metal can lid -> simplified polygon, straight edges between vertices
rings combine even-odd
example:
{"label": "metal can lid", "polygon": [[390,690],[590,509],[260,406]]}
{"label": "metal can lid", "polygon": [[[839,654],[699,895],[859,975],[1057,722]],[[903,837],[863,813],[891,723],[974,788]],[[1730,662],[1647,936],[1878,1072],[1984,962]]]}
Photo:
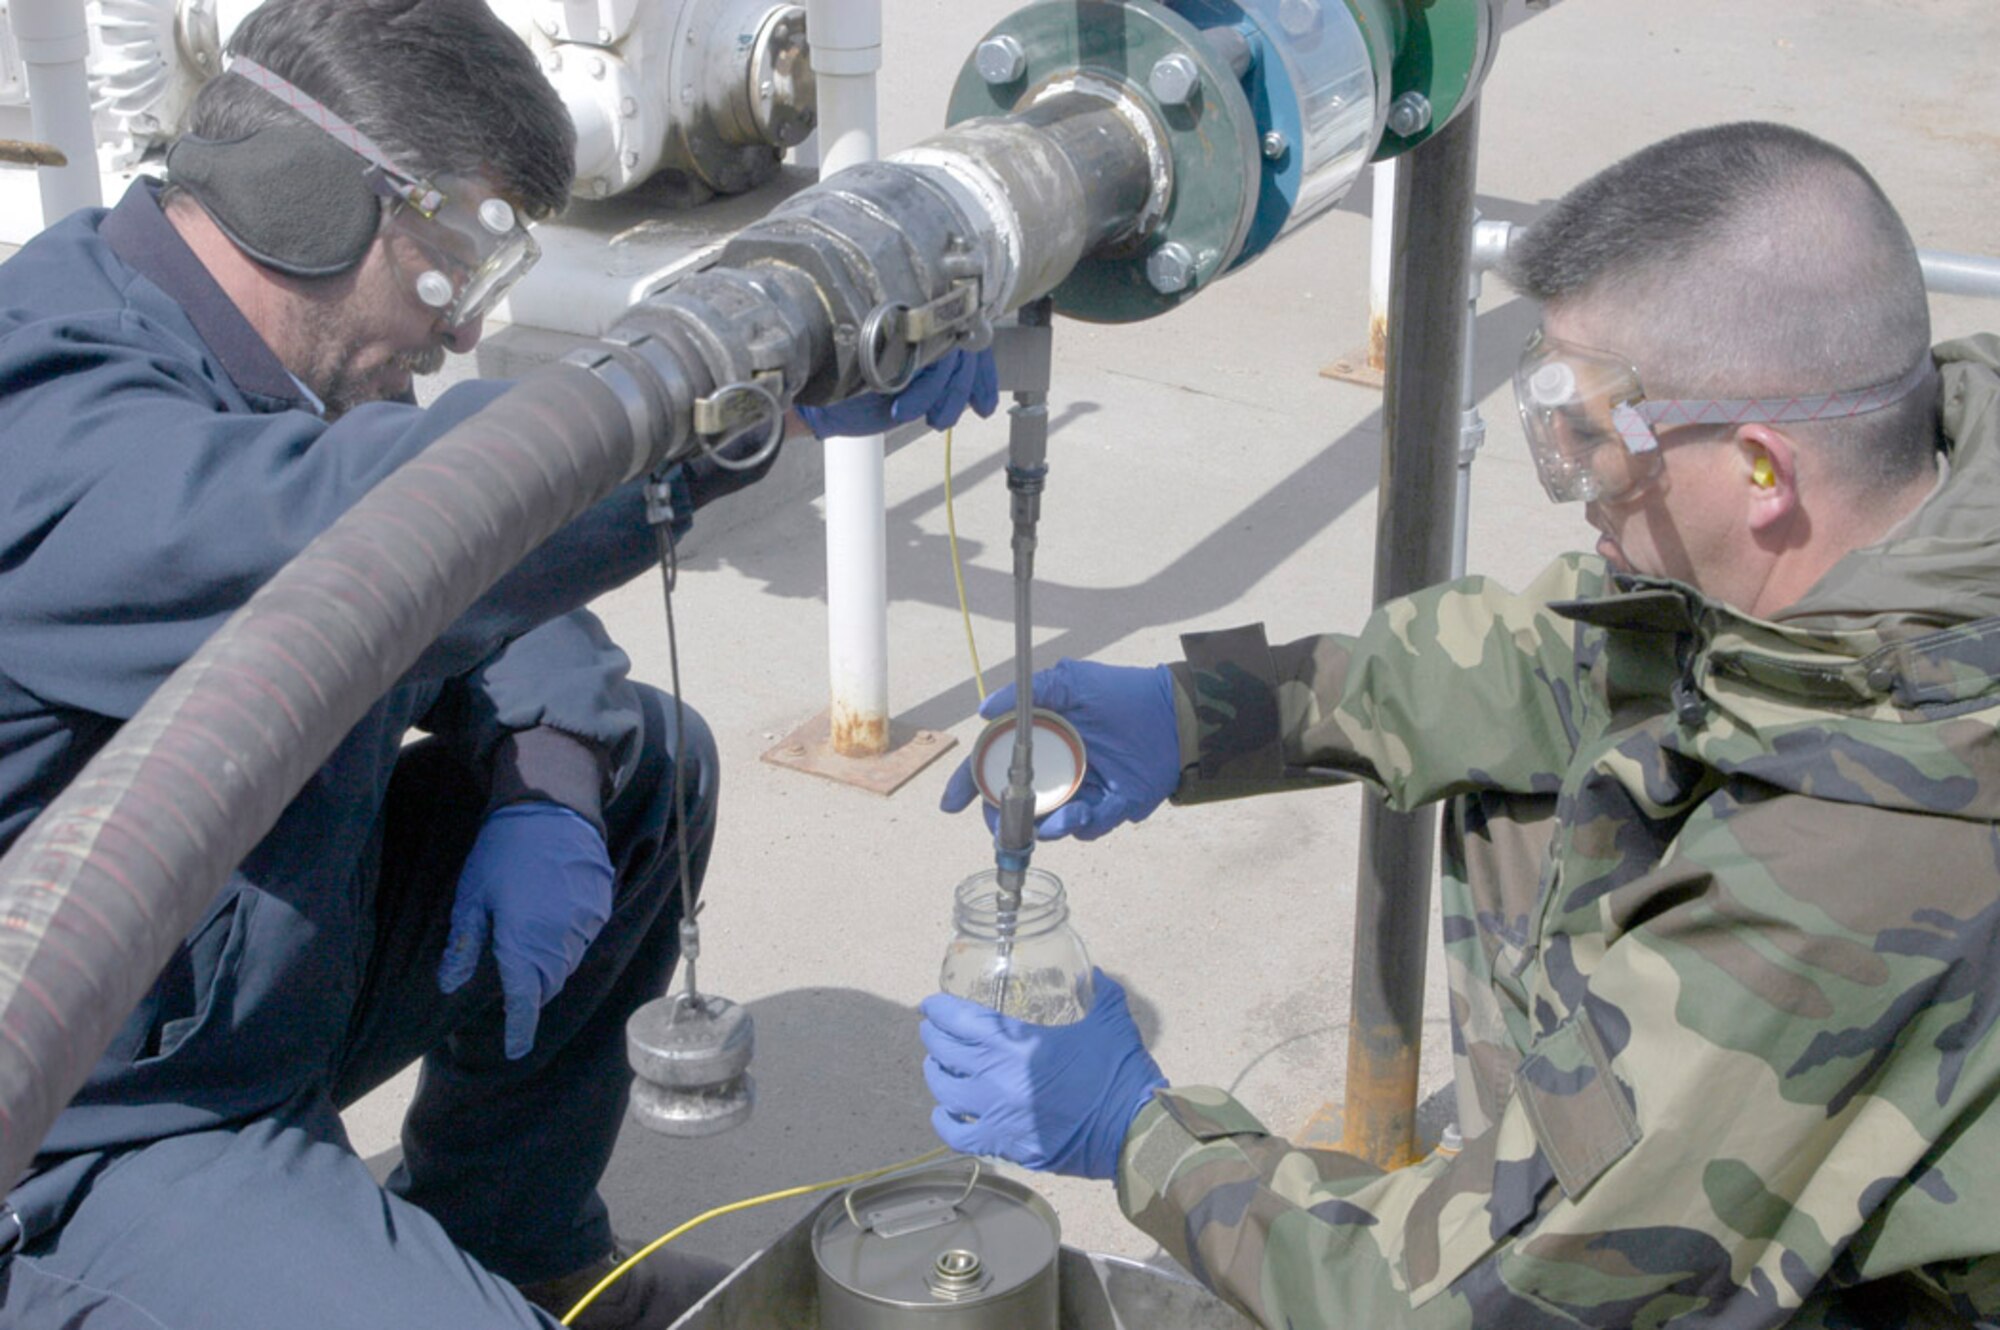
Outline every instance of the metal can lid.
{"label": "metal can lid", "polygon": [[821,1275],[863,1298],[890,1305],[917,1308],[998,1298],[1036,1279],[1054,1266],[1061,1236],[1055,1213],[1044,1199],[1019,1183],[980,1172],[975,1161],[963,1161],[854,1188],[824,1208],[814,1226],[813,1251]]}
{"label": "metal can lid", "polygon": [[[1034,815],[1041,818],[1067,802],[1080,788],[1088,765],[1083,740],[1072,724],[1056,711],[1038,708],[1033,711],[1030,750],[1033,769]],[[1011,710],[991,721],[974,742],[971,769],[976,785],[987,802],[998,808],[1007,787],[1018,714]]]}

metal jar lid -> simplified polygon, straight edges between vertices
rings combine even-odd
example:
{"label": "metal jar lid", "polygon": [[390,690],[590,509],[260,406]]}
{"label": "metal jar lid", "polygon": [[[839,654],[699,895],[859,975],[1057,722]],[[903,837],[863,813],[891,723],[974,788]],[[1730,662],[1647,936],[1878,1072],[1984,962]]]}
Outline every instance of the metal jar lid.
{"label": "metal jar lid", "polygon": [[1050,1204],[1021,1184],[982,1172],[977,1160],[965,1160],[851,1189],[840,1201],[827,1205],[814,1225],[813,1250],[821,1277],[872,1305],[918,1310],[1001,1300],[1029,1285],[1053,1279],[1060,1243],[1060,1225]]}

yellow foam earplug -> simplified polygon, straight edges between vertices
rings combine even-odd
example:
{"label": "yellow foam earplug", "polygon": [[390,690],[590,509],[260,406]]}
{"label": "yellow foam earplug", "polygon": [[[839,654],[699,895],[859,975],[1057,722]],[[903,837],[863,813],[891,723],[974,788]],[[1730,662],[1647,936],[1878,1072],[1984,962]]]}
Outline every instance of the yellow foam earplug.
{"label": "yellow foam earplug", "polygon": [[1775,485],[1775,473],[1770,458],[1761,455],[1754,461],[1752,470],[1753,482],[1760,488],[1769,489]]}

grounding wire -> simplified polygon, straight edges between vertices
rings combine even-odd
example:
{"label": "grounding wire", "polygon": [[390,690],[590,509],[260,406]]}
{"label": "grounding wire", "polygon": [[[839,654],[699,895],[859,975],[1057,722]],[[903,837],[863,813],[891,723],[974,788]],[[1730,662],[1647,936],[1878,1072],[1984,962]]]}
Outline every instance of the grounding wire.
{"label": "grounding wire", "polygon": [[944,493],[950,558],[959,605],[972,667],[972,676],[981,704],[985,701],[987,694],[969,610],[969,603],[963,573],[955,521],[952,460],[953,431],[949,428],[945,432],[944,457]]}

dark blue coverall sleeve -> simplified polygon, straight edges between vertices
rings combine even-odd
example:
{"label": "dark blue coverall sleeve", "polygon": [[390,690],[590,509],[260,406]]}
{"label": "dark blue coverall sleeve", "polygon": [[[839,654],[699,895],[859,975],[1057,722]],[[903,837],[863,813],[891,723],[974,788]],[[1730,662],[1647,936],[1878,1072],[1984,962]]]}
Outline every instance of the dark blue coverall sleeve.
{"label": "dark blue coverall sleeve", "polygon": [[[450,389],[428,410],[388,402],[361,407],[330,425],[303,411],[244,413],[190,368],[200,357],[159,354],[171,334],[128,312],[0,340],[0,432],[9,472],[27,482],[1,514],[0,672],[52,705],[126,718],[254,591],[387,474],[505,389],[503,384],[473,383]],[[553,539],[452,625],[423,656],[405,682],[442,681],[478,666],[506,641],[644,570],[654,557],[640,495],[629,485]]]}
{"label": "dark blue coverall sleeve", "polygon": [[453,741],[477,762],[494,770],[489,806],[539,799],[566,804],[603,829],[601,805],[622,790],[638,759],[642,724],[638,699],[626,675],[628,660],[591,612],[580,610],[545,623],[506,645],[489,661],[447,682],[434,705],[418,722],[421,728]]}
{"label": "dark blue coverall sleeve", "polygon": [[[331,424],[303,407],[305,395],[174,236],[138,186],[111,214],[79,214],[41,235],[0,269],[0,848],[13,837],[111,733],[258,588],[387,474],[505,391],[505,383],[472,382],[449,389],[428,409],[390,401],[358,407]],[[624,658],[589,617],[566,619],[596,596],[649,569],[657,556],[639,483],[621,489],[551,537],[447,628],[399,683],[423,701],[415,715],[506,773],[505,735],[537,728],[575,737],[607,764],[599,794],[616,793],[637,735]],[[672,488],[677,528],[704,502],[754,478],[695,462],[681,469]],[[124,252],[104,239],[122,221]]]}

